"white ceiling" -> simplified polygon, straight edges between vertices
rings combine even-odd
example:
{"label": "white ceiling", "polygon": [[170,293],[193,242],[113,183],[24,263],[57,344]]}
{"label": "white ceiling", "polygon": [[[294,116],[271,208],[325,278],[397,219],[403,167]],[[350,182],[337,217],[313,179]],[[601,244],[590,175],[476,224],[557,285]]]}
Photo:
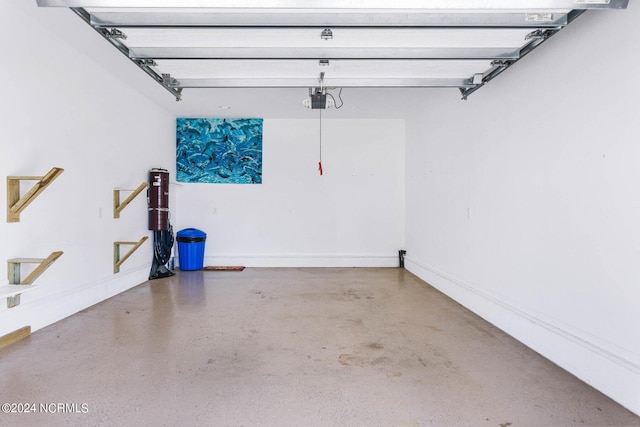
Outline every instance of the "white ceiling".
{"label": "white ceiling", "polygon": [[[156,103],[179,116],[199,115],[289,118],[317,116],[318,112],[302,108],[302,101],[309,98],[309,88],[323,86],[340,106],[339,87],[345,104],[340,110],[328,109],[325,114],[335,117],[404,117],[435,90],[426,87],[439,87],[452,97],[461,98],[461,90],[480,87],[504,69],[517,61],[533,42],[540,44],[573,20],[568,8],[624,8],[628,2],[622,0],[599,4],[593,0],[466,0],[440,1],[396,0],[390,10],[387,2],[310,1],[301,9],[288,9],[295,1],[223,0],[154,1],[154,5],[185,6],[178,9],[130,9],[122,6],[141,6],[145,0],[37,0],[40,5],[81,7],[73,12],[66,8],[40,8],[30,11],[35,18],[58,33],[71,44]],[[249,9],[184,8],[214,3],[223,6],[246,4]],[[109,39],[102,36],[119,32],[126,34],[126,38]],[[333,39],[322,39],[321,32],[330,26]],[[78,17],[79,11],[86,15],[91,26]],[[535,30],[543,31],[543,37],[530,37]],[[482,5],[473,10],[465,9],[470,4]],[[181,102],[174,101],[181,88]],[[320,59],[328,59],[328,64],[320,63]],[[146,74],[153,74],[160,84]],[[150,66],[140,63],[153,60]],[[93,7],[111,5],[116,8]],[[400,10],[404,5],[412,10]]]}

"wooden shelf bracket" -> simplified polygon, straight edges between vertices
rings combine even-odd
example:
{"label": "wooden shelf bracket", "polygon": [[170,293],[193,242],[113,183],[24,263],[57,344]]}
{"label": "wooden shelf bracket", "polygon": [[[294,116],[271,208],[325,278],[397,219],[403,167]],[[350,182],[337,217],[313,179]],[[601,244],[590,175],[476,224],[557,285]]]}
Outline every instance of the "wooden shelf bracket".
{"label": "wooden shelf bracket", "polygon": [[[120,266],[148,239],[148,236],[143,236],[139,241],[135,242],[118,241],[114,242],[114,275],[120,271]],[[120,256],[120,245],[134,245],[124,256]]]}
{"label": "wooden shelf bracket", "polygon": [[[39,195],[43,192],[45,188],[53,182],[65,169],[54,167],[45,176],[7,176],[7,222],[20,222],[20,213]],[[38,181],[21,199],[20,195],[20,181],[33,180]]]}
{"label": "wooden shelf bracket", "polygon": [[[50,267],[63,253],[62,251],[57,251],[51,253],[48,257],[43,259],[39,258],[16,258],[7,260],[9,285],[5,286],[0,286],[0,296],[7,296],[7,307],[11,308],[20,304],[20,297],[21,293],[34,289],[38,286],[31,284]],[[39,264],[34,270],[23,279],[21,277],[21,265],[26,263],[35,264]]]}
{"label": "wooden shelf bracket", "polygon": [[31,333],[31,326],[26,326],[15,331],[0,337],[0,349],[16,342],[23,338],[28,337]]}
{"label": "wooden shelf bracket", "polygon": [[[120,212],[139,194],[146,188],[148,187],[148,183],[144,182],[134,190],[114,189],[113,197],[114,205],[114,218],[120,218]],[[124,201],[120,201],[120,191],[133,191]]]}

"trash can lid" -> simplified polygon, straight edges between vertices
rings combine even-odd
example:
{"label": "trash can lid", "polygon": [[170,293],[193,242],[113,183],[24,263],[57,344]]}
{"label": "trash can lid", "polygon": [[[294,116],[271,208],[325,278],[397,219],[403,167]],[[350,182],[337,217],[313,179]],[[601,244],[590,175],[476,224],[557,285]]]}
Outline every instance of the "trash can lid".
{"label": "trash can lid", "polygon": [[187,228],[177,232],[177,237],[199,238],[206,238],[206,233],[200,230],[193,228]]}

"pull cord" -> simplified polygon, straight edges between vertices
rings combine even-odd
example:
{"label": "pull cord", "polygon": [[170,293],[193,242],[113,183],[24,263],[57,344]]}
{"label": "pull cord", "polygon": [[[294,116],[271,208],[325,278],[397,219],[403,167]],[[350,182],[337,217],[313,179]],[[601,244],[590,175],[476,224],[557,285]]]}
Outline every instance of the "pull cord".
{"label": "pull cord", "polygon": [[321,177],[323,175],[322,160],[322,108],[320,108],[319,111],[319,169],[319,173]]}

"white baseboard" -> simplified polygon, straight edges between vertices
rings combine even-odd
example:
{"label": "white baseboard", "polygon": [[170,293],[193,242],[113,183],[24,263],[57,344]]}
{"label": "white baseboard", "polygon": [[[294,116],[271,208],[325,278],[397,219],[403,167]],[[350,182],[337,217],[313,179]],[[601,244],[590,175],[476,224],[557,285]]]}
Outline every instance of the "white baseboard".
{"label": "white baseboard", "polygon": [[635,413],[640,415],[640,365],[636,356],[592,337],[585,337],[563,325],[558,325],[550,319],[544,319],[539,315],[528,313],[468,283],[463,282],[431,266],[406,257],[405,266],[409,271],[475,313],[558,365]]}
{"label": "white baseboard", "polygon": [[211,256],[205,256],[204,261],[205,266],[229,266],[240,265],[248,267],[398,267],[398,255],[362,254],[296,254],[282,253],[280,254],[215,254]]}
{"label": "white baseboard", "polygon": [[21,302],[20,305],[2,312],[2,321],[0,325],[0,336],[26,326],[31,326],[32,332],[45,327],[138,285],[148,280],[151,263],[127,269],[122,269],[120,273],[100,279],[94,282],[82,284],[51,295]]}

